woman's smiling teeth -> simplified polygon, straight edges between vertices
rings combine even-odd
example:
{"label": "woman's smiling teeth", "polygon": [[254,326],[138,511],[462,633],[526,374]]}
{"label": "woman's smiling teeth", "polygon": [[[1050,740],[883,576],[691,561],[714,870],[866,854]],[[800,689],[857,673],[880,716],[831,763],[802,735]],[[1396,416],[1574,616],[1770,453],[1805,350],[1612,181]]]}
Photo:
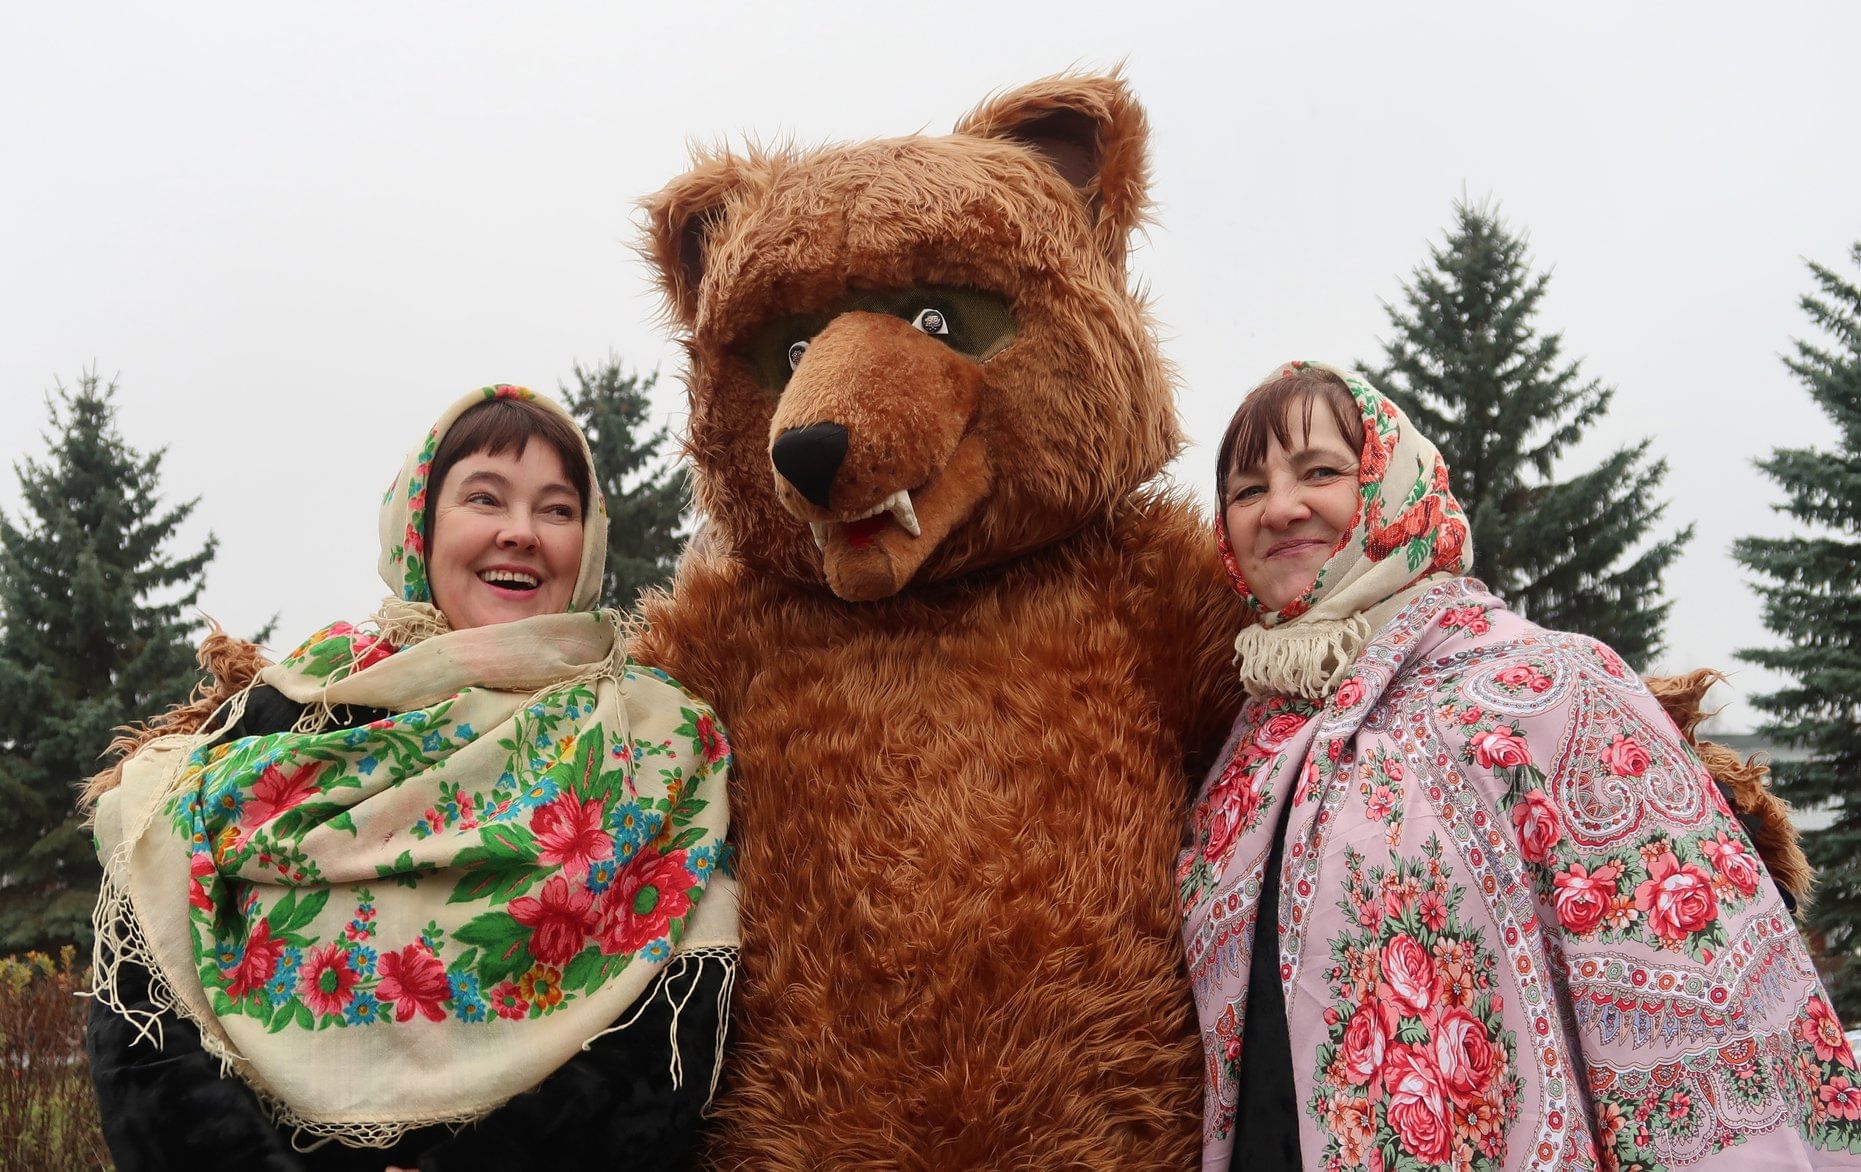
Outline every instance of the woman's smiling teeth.
{"label": "woman's smiling teeth", "polygon": [[527,572],[505,569],[491,569],[479,572],[478,577],[489,585],[506,589],[521,590],[533,590],[539,587],[542,581],[537,576]]}

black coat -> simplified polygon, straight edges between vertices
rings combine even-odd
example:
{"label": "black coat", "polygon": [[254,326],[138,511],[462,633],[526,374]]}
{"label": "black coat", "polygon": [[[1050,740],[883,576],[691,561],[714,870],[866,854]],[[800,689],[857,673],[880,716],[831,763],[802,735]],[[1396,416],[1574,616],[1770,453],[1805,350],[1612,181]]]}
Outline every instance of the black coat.
{"label": "black coat", "polygon": [[[293,1149],[291,1130],[272,1125],[249,1086],[235,1077],[220,1077],[218,1060],[203,1050],[197,1028],[170,1012],[161,1014],[162,1046],[136,1041],[137,1027],[100,1003],[92,1002],[85,1044],[109,1148],[122,1172],[177,1169],[282,1172],[418,1167],[424,1172],[482,1169],[587,1168],[672,1169],[690,1167],[714,1071],[723,973],[713,964],[691,973],[661,977],[642,994],[646,1007],[629,1028],[600,1037],[534,1088],[458,1132],[442,1124],[413,1132],[389,1149],[353,1148],[331,1141],[308,1152]],[[271,688],[254,689],[242,719],[224,734],[234,738],[290,729],[302,709]],[[125,1007],[150,1011],[148,970],[126,962],[117,968],[116,991]],[[668,1002],[685,1002],[675,1025],[683,1066],[681,1087],[674,1090],[669,1070],[673,1010]],[[361,723],[383,714],[358,711],[338,714],[343,723]]]}

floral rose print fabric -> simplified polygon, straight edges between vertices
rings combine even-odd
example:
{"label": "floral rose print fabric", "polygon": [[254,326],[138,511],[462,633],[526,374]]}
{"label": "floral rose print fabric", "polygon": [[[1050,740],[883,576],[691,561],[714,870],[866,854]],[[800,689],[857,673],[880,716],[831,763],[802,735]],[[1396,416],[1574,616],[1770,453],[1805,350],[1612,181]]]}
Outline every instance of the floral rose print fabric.
{"label": "floral rose print fabric", "polygon": [[[318,633],[260,679],[308,709],[297,730],[216,741],[210,733],[167,739],[133,759],[97,816],[113,954],[131,956],[158,978],[162,1000],[200,1027],[202,1045],[255,1090],[275,1121],[350,1144],[378,1145],[414,1126],[475,1119],[543,1079],[597,1034],[626,1025],[628,1011],[669,962],[711,953],[732,964],[737,936],[726,852],[728,743],[711,710],[664,675],[626,659],[615,614],[550,615],[436,635],[401,648],[341,623]],[[388,713],[355,725],[339,717],[358,708]]]}
{"label": "floral rose print fabric", "polygon": [[[1462,578],[1435,587],[1382,629],[1322,707],[1278,698],[1250,700],[1193,809],[1177,873],[1188,961],[1203,1028],[1206,1068],[1205,1168],[1225,1169],[1247,1123],[1234,1117],[1250,954],[1257,925],[1279,933],[1304,1156],[1312,1168],[1418,1170],[1785,1168],[1861,1167],[1861,1075],[1794,925],[1754,849],[1699,762],[1638,680],[1612,651],[1586,638],[1544,631],[1508,612],[1476,582]],[[1256,906],[1279,803],[1288,802],[1280,908]]]}
{"label": "floral rose print fabric", "polygon": [[[552,1014],[638,961],[666,960],[724,850],[706,779],[728,768],[728,748],[710,710],[689,698],[678,709],[682,723],[651,740],[599,701],[595,683],[570,683],[511,710],[507,696],[474,689],[357,727],[246,738],[197,750],[168,809],[174,832],[192,843],[190,901],[200,978],[219,1017],[248,1017],[270,1032],[398,1025],[419,1019],[479,1023]],[[394,651],[384,642],[341,623],[317,633],[280,665],[315,678],[378,662]],[[456,876],[426,922],[389,933],[378,922],[376,888],[413,882],[435,872]],[[622,684],[670,687],[663,677],[635,665]],[[332,874],[332,860],[349,860],[342,875]]]}

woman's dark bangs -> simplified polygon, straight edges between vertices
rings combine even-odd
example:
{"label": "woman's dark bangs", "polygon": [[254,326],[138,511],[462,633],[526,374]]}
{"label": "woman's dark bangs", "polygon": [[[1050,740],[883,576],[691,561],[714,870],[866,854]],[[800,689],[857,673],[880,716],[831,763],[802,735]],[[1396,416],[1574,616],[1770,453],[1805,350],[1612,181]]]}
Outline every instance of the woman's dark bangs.
{"label": "woman's dark bangs", "polygon": [[448,430],[434,456],[428,488],[435,495],[453,466],[466,456],[482,453],[493,457],[509,453],[521,459],[531,438],[541,439],[557,454],[586,514],[592,491],[591,473],[578,436],[571,424],[547,409],[519,399],[500,398],[486,401],[464,412]]}
{"label": "woman's dark bangs", "polygon": [[1293,404],[1300,406],[1300,433],[1309,436],[1315,407],[1320,398],[1326,403],[1341,434],[1357,449],[1362,449],[1363,421],[1359,410],[1344,381],[1326,371],[1307,371],[1288,374],[1253,391],[1238,407],[1227,428],[1218,451],[1217,496],[1225,496],[1226,479],[1233,470],[1251,467],[1264,459],[1270,437],[1287,450],[1295,445],[1289,418]]}

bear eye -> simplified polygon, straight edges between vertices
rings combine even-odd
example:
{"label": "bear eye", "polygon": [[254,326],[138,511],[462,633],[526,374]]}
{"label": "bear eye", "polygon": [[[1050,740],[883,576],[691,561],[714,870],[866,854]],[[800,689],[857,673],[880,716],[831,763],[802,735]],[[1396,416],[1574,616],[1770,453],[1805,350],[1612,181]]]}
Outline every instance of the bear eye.
{"label": "bear eye", "polygon": [[809,347],[809,341],[805,339],[795,341],[788,347],[787,354],[788,365],[791,372],[797,368]]}
{"label": "bear eye", "polygon": [[920,310],[911,322],[913,327],[929,335],[938,336],[947,336],[950,332],[945,316],[941,311],[934,308],[925,308]]}

